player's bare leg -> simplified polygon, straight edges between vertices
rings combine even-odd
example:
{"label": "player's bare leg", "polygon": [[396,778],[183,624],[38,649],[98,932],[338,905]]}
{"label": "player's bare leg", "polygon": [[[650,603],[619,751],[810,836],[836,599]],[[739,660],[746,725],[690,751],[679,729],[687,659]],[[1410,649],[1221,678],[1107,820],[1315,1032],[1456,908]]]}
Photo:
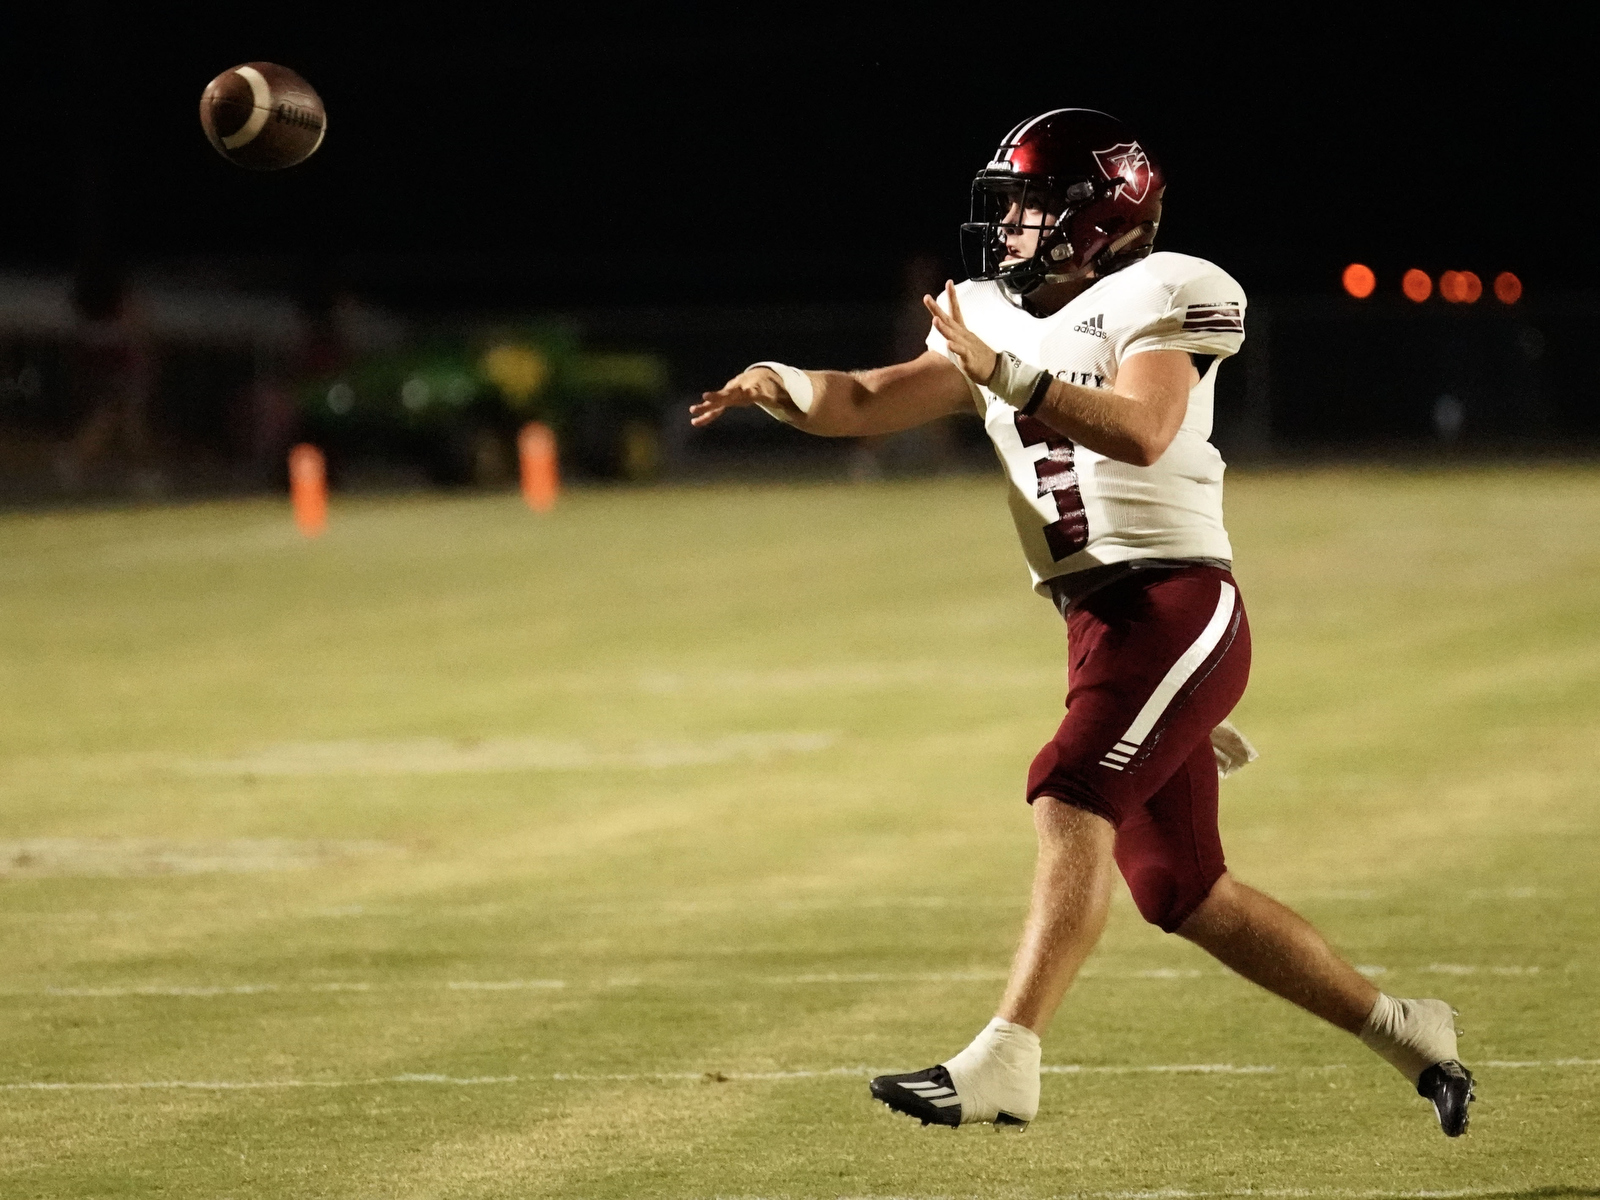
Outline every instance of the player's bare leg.
{"label": "player's bare leg", "polygon": [[895,1110],[929,1123],[952,1125],[986,1122],[1022,1127],[1036,1115],[1039,1101],[1040,1038],[1077,973],[1104,930],[1116,868],[1112,853],[1114,828],[1102,818],[1045,796],[1034,802],[1033,813],[1039,844],[1030,909],[998,1015],[964,1051],[930,1069],[872,1080],[872,1094]]}
{"label": "player's bare leg", "polygon": [[1177,932],[1247,979],[1356,1036],[1408,1078],[1421,1095],[1433,1102],[1445,1134],[1454,1137],[1465,1131],[1473,1091],[1472,1076],[1458,1061],[1452,1008],[1445,1000],[1400,1000],[1382,993],[1332,950],[1315,928],[1287,907],[1225,874]]}
{"label": "player's bare leg", "polygon": [[998,1015],[1001,1019],[1025,1026],[1041,1037],[1082,965],[1098,941],[1105,927],[1116,870],[1112,855],[1114,829],[1105,819],[1047,796],[1034,802],[1033,815],[1039,843],[1029,912]]}
{"label": "player's bare leg", "polygon": [[1378,989],[1335,952],[1311,924],[1277,901],[1224,873],[1201,904],[1176,931],[1242,976],[1351,1034],[1359,1034],[1378,997]]}

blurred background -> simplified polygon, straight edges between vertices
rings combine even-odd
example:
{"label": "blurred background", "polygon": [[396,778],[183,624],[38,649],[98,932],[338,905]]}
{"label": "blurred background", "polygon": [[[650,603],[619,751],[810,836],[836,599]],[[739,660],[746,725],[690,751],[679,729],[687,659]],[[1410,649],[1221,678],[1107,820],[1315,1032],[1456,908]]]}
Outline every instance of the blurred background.
{"label": "blurred background", "polygon": [[[1595,111],[1578,34],[1556,21],[1400,18],[1382,9],[1220,18],[1175,5],[1132,20],[1109,6],[1047,12],[776,23],[766,11],[676,9],[669,19],[580,19],[539,7],[337,6],[261,12],[195,5],[132,6],[79,1],[5,17],[4,78],[12,93],[0,259],[0,504],[247,493],[284,487],[286,448],[305,439],[325,449],[335,489],[512,486],[515,429],[532,418],[555,426],[570,477],[637,481],[762,473],[854,478],[986,468],[990,453],[975,420],[861,444],[807,439],[752,410],[694,432],[683,412],[690,398],[758,357],[850,369],[914,356],[926,329],[917,297],[960,272],[956,240],[971,177],[1017,120],[1058,105],[1100,106],[1128,120],[1165,164],[1171,181],[1159,247],[1209,257],[1239,278],[1252,299],[1245,352],[1220,372],[1216,442],[1232,463],[1351,457],[1490,458],[1588,454],[1600,445],[1600,367],[1588,348],[1600,306],[1587,210],[1597,174],[1589,144]],[[201,88],[221,69],[258,58],[290,65],[318,88],[330,112],[327,143],[302,167],[260,175],[230,166],[207,145],[195,114]]]}

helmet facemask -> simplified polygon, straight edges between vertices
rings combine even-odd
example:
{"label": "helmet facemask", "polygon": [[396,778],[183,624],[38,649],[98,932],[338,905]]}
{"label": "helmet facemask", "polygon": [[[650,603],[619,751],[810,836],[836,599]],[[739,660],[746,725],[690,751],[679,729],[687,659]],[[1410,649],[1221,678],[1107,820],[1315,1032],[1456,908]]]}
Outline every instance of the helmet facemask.
{"label": "helmet facemask", "polygon": [[[961,226],[963,263],[970,278],[977,280],[995,279],[1014,297],[1025,296],[1045,282],[1060,282],[1083,277],[1089,266],[1074,262],[1074,247],[1068,237],[1071,216],[1096,199],[1101,189],[1094,181],[1082,180],[1063,187],[1054,180],[989,169],[974,180],[969,221]],[[1038,231],[1032,255],[1010,262],[1006,237],[1017,232]],[[1107,181],[1113,190],[1119,180]]]}

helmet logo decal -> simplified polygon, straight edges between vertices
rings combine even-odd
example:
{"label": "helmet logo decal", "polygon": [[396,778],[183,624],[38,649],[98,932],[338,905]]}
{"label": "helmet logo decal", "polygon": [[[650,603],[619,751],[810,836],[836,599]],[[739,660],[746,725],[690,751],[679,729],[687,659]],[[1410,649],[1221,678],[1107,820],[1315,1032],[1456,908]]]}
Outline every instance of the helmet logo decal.
{"label": "helmet logo decal", "polygon": [[1128,143],[1119,143],[1106,149],[1094,151],[1093,157],[1108,179],[1120,178],[1123,182],[1116,188],[1116,196],[1137,203],[1142,202],[1148,192],[1150,184],[1150,162],[1138,141]]}

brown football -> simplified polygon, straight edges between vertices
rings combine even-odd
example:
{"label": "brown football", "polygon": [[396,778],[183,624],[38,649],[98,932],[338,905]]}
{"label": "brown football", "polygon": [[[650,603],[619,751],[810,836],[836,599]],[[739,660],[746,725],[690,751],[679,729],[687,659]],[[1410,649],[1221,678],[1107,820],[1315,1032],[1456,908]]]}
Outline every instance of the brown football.
{"label": "brown football", "polygon": [[320,146],[326,131],[326,115],[321,99],[305,80],[287,68],[267,62],[250,62],[221,73],[205,88],[200,101],[201,124],[209,140],[219,153],[235,164],[254,170],[280,169],[302,162]]}

